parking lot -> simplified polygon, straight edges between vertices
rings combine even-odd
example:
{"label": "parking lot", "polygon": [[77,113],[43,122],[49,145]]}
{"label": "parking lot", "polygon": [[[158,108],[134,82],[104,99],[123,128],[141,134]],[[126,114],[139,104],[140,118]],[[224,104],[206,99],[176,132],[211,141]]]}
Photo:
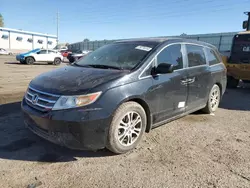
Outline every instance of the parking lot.
{"label": "parking lot", "polygon": [[[58,67],[46,64],[24,65],[20,64],[11,56],[0,56],[0,105],[0,141],[0,187],[95,187],[180,187],[250,187],[250,87],[246,85],[234,90],[227,90],[220,105],[220,109],[213,115],[205,115],[198,112],[167,124],[153,130],[149,134],[145,134],[143,140],[135,150],[123,155],[114,155],[106,150],[93,152],[89,151],[73,151],[50,143],[36,136],[24,127],[20,107],[20,101],[30,80],[39,74]],[[61,66],[68,66],[64,62]]]}

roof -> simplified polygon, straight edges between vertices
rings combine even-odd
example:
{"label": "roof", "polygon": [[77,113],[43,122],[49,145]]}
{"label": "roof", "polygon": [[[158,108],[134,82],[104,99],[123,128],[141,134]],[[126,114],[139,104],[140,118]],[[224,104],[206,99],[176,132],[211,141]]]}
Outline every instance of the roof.
{"label": "roof", "polygon": [[198,44],[211,47],[213,48],[217,48],[215,46],[209,43],[207,43],[205,42],[192,39],[188,39],[179,37],[169,37],[163,38],[153,37],[151,38],[142,38],[134,39],[120,40],[116,41],[117,43],[122,42],[156,42],[160,44],[160,43],[169,42],[182,42]]}
{"label": "roof", "polygon": [[147,38],[136,38],[128,39],[118,40],[115,42],[134,42],[138,41],[139,42],[160,42],[158,43],[164,42],[171,39],[181,39],[177,37],[149,37]]}
{"label": "roof", "polygon": [[8,28],[2,27],[0,27],[0,31],[13,32],[13,33],[28,34],[38,36],[48,37],[53,38],[57,38],[57,36],[55,35],[46,34],[34,32],[27,31],[15,29]]}

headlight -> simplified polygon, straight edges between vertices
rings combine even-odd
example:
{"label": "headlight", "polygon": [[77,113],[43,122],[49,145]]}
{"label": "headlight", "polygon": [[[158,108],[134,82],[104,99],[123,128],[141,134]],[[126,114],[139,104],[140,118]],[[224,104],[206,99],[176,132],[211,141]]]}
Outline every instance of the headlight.
{"label": "headlight", "polygon": [[85,95],[71,96],[61,96],[57,101],[52,109],[53,110],[57,110],[73,108],[84,106],[88,105],[95,102],[101,94],[101,92],[98,92],[94,93]]}

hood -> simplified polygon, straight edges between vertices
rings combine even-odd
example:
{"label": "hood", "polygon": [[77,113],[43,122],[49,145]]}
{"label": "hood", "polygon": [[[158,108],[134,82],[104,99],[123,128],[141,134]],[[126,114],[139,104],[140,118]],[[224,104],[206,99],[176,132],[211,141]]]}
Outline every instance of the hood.
{"label": "hood", "polygon": [[59,68],[42,74],[38,76],[31,81],[30,86],[41,91],[61,95],[75,95],[87,93],[89,90],[94,89],[99,86],[105,84],[109,83],[111,81],[121,77],[127,74],[127,72],[118,70],[104,69],[90,68],[82,67],[68,66],[64,66],[66,67]]}
{"label": "hood", "polygon": [[39,47],[38,49],[36,49],[23,53],[21,53],[18,55],[25,56],[29,55],[33,53],[38,53],[36,52],[40,51]]}

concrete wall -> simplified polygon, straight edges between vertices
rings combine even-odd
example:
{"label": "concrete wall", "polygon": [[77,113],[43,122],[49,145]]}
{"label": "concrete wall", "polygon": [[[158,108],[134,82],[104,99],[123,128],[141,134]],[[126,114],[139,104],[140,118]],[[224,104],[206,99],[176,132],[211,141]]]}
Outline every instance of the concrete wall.
{"label": "concrete wall", "polygon": [[[20,51],[20,52],[30,50],[37,48],[42,48],[46,49],[47,47],[50,49],[54,48],[56,46],[57,40],[56,36],[38,33],[31,32],[19,30],[3,28],[0,27],[0,48],[4,48],[13,51],[11,52]],[[44,42],[40,43],[39,44],[38,40],[42,40]],[[48,40],[52,42],[52,44],[48,44]],[[5,38],[4,37],[5,35],[9,37]],[[32,39],[30,40],[27,39]]]}

